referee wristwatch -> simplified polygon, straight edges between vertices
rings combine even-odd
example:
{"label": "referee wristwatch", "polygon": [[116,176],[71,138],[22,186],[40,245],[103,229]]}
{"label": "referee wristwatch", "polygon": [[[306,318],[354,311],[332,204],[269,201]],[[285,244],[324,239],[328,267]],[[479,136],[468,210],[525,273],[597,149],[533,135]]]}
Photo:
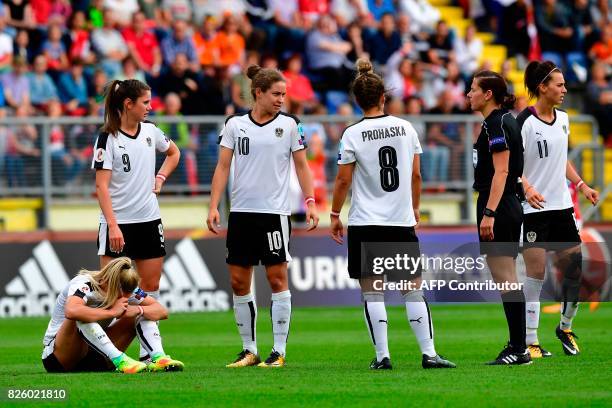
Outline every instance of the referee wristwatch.
{"label": "referee wristwatch", "polygon": [[483,212],[484,217],[485,216],[492,217],[492,218],[496,217],[497,213],[497,212],[488,208],[485,208]]}

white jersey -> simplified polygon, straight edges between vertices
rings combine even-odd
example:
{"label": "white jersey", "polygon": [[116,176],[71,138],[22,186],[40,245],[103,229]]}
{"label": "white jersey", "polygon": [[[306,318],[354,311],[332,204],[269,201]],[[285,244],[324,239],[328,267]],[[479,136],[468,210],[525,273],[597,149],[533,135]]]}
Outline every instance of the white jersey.
{"label": "white jersey", "polygon": [[[93,308],[99,307],[103,303],[103,299],[98,292],[93,291],[90,277],[83,275],[76,275],[68,284],[57,297],[54,308],[52,312],[52,316],[44,336],[43,343],[47,347],[54,339],[58,331],[65,319],[65,306],[67,301],[70,296],[77,296],[84,300],[86,305]],[[137,305],[141,303],[147,295],[142,289],[136,288],[127,302],[132,305]],[[111,320],[99,322],[103,327],[107,327],[111,323],[113,319],[109,319]]]}
{"label": "white jersey", "polygon": [[417,134],[410,122],[393,116],[383,115],[376,117],[364,118],[360,121],[346,128],[343,134],[339,149],[338,164],[356,163],[353,175],[351,207],[349,213],[348,225],[416,226],[412,203],[412,175],[414,155],[423,153]]}
{"label": "white jersey", "polygon": [[242,115],[232,116],[227,119],[220,136],[220,145],[233,150],[234,176],[231,195],[231,212],[244,212],[267,213],[285,215],[291,215],[289,196],[290,162],[292,153],[305,148],[306,144],[304,140],[302,126],[296,117],[280,112],[271,120],[262,124],[255,122],[249,112]]}
{"label": "white jersey", "polygon": [[[119,225],[152,221],[161,218],[157,198],[153,191],[155,184],[156,151],[166,152],[170,146],[170,142],[163,132],[152,123],[148,122],[141,122],[135,135],[133,136],[120,131],[115,135],[101,133],[96,140],[92,165],[93,169],[106,169],[112,171],[109,190],[113,211]],[[107,223],[102,212],[100,216],[100,223]]]}
{"label": "white jersey", "polygon": [[554,108],[555,119],[550,123],[545,122],[538,117],[533,107],[528,107],[518,115],[517,120],[521,128],[524,150],[524,165],[523,174],[527,180],[544,198],[543,209],[534,209],[527,202],[523,202],[524,213],[531,213],[572,208],[573,204],[566,180],[566,172],[569,130],[569,121],[567,112]]}

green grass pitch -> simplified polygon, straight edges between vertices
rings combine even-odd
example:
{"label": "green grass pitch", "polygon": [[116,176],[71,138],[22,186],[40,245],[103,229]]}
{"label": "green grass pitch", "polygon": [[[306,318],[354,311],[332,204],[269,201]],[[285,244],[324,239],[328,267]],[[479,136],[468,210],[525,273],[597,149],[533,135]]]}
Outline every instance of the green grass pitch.
{"label": "green grass pitch", "polygon": [[[224,367],[241,348],[232,312],[200,314],[176,314],[160,324],[166,351],[187,364],[183,373],[146,373],[132,376],[115,373],[67,374],[47,374],[40,363],[41,341],[47,322],[47,318],[0,319],[0,388],[4,394],[0,399],[0,406],[7,406],[6,388],[65,388],[69,394],[66,402],[19,401],[15,406],[164,406],[251,406],[255,404],[273,406],[395,406],[612,406],[612,305],[603,303],[597,312],[590,312],[584,304],[573,324],[583,353],[576,357],[565,357],[553,332],[559,315],[541,314],[540,339],[543,346],[553,352],[553,357],[520,367],[490,367],[482,364],[498,355],[508,335],[500,304],[432,305],[437,351],[459,365],[455,370],[423,370],[420,366],[420,352],[401,307],[388,307],[390,351],[394,367],[392,371],[372,372],[367,367],[374,354],[360,308],[296,308],[293,313],[288,348],[288,365],[281,369],[264,369],[256,367],[229,369]],[[260,353],[265,357],[271,348],[272,338],[268,309],[260,308],[258,320],[258,338]],[[137,358],[137,349],[134,343],[128,353]]]}

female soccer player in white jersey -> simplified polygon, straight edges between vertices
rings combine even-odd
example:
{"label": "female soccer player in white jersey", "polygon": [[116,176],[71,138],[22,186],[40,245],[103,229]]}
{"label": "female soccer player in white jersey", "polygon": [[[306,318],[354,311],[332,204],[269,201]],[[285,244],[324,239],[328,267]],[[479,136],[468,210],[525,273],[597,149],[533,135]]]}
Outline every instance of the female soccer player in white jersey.
{"label": "female soccer player in white jersey", "polygon": [[[156,321],[166,319],[168,314],[164,307],[138,287],[140,278],[128,257],[112,259],[101,271],[91,271],[81,270],[79,274],[71,280],[58,296],[43,341],[42,362],[47,372],[93,371],[103,371],[115,369],[124,373],[138,373],[148,368],[151,371],[183,371],[183,363],[173,359],[164,352]],[[145,344],[154,357],[154,361],[148,365],[130,358],[124,352],[136,335]]]}
{"label": "female soccer player in white jersey", "polygon": [[[468,97],[472,110],[480,112],[484,118],[481,130],[474,147],[473,157],[474,171],[474,181],[473,188],[478,192],[477,207],[477,221],[481,253],[485,255],[492,277],[496,283],[517,283],[515,263],[519,248],[520,232],[523,216],[520,200],[522,193],[517,183],[523,172],[523,156],[519,125],[509,111],[514,105],[515,97],[508,94],[506,81],[498,73],[490,71],[481,71],[474,76]],[[525,344],[525,299],[522,290],[508,290],[500,292],[509,331],[509,342],[496,359],[487,364],[493,365],[516,365],[531,364],[531,359]]]}
{"label": "female soccer player in white jersey", "polygon": [[523,287],[527,301],[526,312],[526,341],[533,359],[552,355],[540,346],[537,335],[540,307],[539,299],[544,280],[547,250],[555,252],[556,265],[565,274],[562,285],[563,303],[560,323],[556,329],[556,335],[562,343],[563,352],[568,355],[576,355],[580,353],[572,327],[572,321],[577,311],[582,263],[581,242],[573,212],[573,205],[566,181],[571,180],[594,206],[599,200],[598,192],[586,185],[567,158],[569,128],[568,114],[555,107],[562,103],[567,90],[562,72],[550,61],[543,62],[531,61],[525,70],[525,85],[531,97],[537,98],[536,104],[525,109],[518,116],[524,147],[524,162],[523,181],[527,202],[523,204],[525,216],[523,227],[523,256],[525,261],[527,277]]}
{"label": "female soccer player in white jersey", "polygon": [[[255,102],[252,110],[244,114],[231,116],[227,119],[219,139],[220,148],[218,161],[212,181],[210,209],[206,223],[210,231],[217,234],[220,220],[218,204],[227,183],[232,160],[234,164],[230,214],[228,222],[226,262],[229,266],[236,323],[243,342],[243,348],[238,357],[229,367],[243,367],[258,364],[262,367],[280,367],[285,365],[285,353],[291,315],[291,296],[288,287],[287,264],[291,259],[289,252],[290,217],[290,205],[288,197],[290,170],[290,158],[294,160],[296,172],[307,206],[306,217],[310,231],[318,225],[318,218],[313,196],[312,176],[307,163],[302,127],[297,118],[280,111],[286,94],[285,78],[275,69],[263,69],[256,65],[250,65],[247,70],[247,75],[251,80],[251,93]],[[260,362],[256,341],[256,328],[257,308],[251,289],[253,266],[261,262],[264,266],[272,292],[271,315],[274,339],[274,346],[270,355],[264,362]]]}
{"label": "female soccer player in white jersey", "polygon": [[[361,58],[356,65],[358,73],[352,85],[352,91],[365,116],[360,121],[346,128],[341,139],[338,162],[339,166],[334,188],[331,218],[331,236],[337,243],[343,244],[343,226],[339,216],[349,189],[352,183],[352,197],[348,223],[348,270],[350,278],[359,279],[364,303],[364,315],[377,356],[370,364],[371,369],[392,369],[387,340],[387,318],[381,276],[375,277],[368,249],[361,246],[370,243],[398,243],[409,252],[408,256],[415,258],[421,256],[414,227],[418,224],[421,181],[419,156],[422,152],[416,131],[410,123],[402,119],[384,114],[385,92],[383,80],[373,72],[371,62]],[[403,291],[408,319],[421,348],[423,368],[454,368],[455,364],[440,357],[434,349],[433,327],[429,308],[420,288],[420,270],[402,271],[398,277],[403,280],[413,282],[415,289]],[[367,257],[367,261],[362,264],[362,256]]]}
{"label": "female soccer player in white jersey", "polygon": [[[163,259],[165,255],[165,243],[157,196],[165,180],[178,165],[180,150],[153,124],[144,120],[151,109],[151,92],[149,86],[137,80],[114,80],[106,87],[105,104],[105,122],[95,144],[92,166],[96,171],[96,192],[101,210],[98,240],[98,253],[102,267],[115,257],[127,256],[134,260],[142,280],[141,286],[151,297],[158,298]],[[156,151],[165,152],[166,159],[155,176]],[[141,346],[141,358],[148,359],[146,349]]]}

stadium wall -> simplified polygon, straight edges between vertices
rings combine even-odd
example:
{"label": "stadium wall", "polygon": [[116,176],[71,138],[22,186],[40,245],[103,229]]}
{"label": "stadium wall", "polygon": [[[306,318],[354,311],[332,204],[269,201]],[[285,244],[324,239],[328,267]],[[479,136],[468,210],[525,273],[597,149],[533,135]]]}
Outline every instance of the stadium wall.
{"label": "stadium wall", "polygon": [[[48,315],[53,306],[57,295],[80,268],[97,269],[96,233],[72,233],[3,234],[0,238],[0,317]],[[207,233],[176,230],[167,232],[166,247],[167,252],[160,286],[161,300],[171,311],[228,311],[231,307],[231,291],[225,263],[225,240],[223,236],[213,237]],[[293,306],[360,305],[360,295],[357,282],[348,278],[347,270],[346,247],[337,245],[330,239],[327,230],[321,229],[315,235],[297,230],[292,238],[291,251],[293,259],[288,270]],[[610,300],[610,245],[612,241],[612,225],[583,228],[582,237],[586,243],[585,266],[589,279],[598,286],[597,300]],[[422,252],[429,256],[448,254],[478,256],[477,237],[474,228],[422,228],[419,232]],[[464,294],[458,299],[457,293],[432,290],[427,293],[429,301],[447,302],[468,301],[497,301],[496,292]],[[258,303],[265,306],[270,303],[270,291],[263,271],[257,270],[254,287]],[[556,272],[548,275],[547,285],[552,292],[559,290],[560,276]],[[388,293],[388,299],[393,303],[400,302],[399,292]],[[466,272],[460,279],[475,277]]]}

